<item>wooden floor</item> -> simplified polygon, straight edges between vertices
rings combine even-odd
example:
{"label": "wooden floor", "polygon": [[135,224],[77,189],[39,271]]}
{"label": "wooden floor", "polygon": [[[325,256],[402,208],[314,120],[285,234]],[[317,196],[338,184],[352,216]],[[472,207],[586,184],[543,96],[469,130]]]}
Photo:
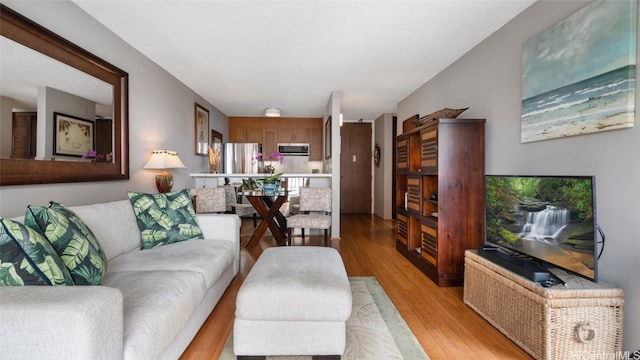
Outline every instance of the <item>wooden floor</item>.
{"label": "wooden floor", "polygon": [[[342,214],[341,219],[341,240],[333,240],[331,245],[340,251],[349,276],[375,276],[395,305],[431,360],[448,359],[530,359],[532,358],[462,302],[463,287],[445,288],[438,287],[395,250],[395,226],[393,221],[385,220],[366,214]],[[264,236],[259,244],[248,250],[244,248],[253,230],[251,220],[243,220],[241,235],[241,270],[232,283],[181,359],[217,359],[232,329],[236,295],[239,287],[263,249],[276,245],[272,237]],[[322,237],[307,238],[307,245],[322,245]]]}

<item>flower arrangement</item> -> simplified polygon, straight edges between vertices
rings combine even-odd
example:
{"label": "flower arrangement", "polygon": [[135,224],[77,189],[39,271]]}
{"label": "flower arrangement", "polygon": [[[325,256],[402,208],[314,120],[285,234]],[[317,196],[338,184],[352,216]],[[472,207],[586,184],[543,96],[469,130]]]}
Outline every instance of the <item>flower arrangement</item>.
{"label": "flower arrangement", "polygon": [[94,162],[99,162],[105,160],[103,161],[111,162],[113,154],[112,152],[107,154],[100,154],[95,150],[87,150],[82,156],[81,158],[86,160],[90,160]]}
{"label": "flower arrangement", "polygon": [[95,161],[99,161],[103,159],[104,159],[105,156],[96,152],[96,150],[88,150],[83,154],[82,159],[89,159]]}
{"label": "flower arrangement", "polygon": [[[282,154],[278,151],[271,153],[268,158],[269,162],[269,164],[265,165],[264,168],[264,173],[271,174],[275,173],[275,168],[272,164],[273,161],[277,159],[281,165],[284,161],[284,155]],[[263,157],[263,152],[262,154],[261,152],[256,155],[255,159],[259,161],[264,160]]]}
{"label": "flower arrangement", "polygon": [[219,148],[213,149],[209,146],[208,149],[208,156],[210,167],[210,172],[213,173],[218,173],[219,169],[219,164],[221,153]]}

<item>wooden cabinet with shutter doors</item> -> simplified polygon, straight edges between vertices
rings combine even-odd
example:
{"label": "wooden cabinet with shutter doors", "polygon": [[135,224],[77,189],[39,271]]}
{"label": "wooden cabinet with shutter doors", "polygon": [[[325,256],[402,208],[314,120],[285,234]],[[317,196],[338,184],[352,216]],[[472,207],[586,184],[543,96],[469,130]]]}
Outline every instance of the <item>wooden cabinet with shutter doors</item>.
{"label": "wooden cabinet with shutter doors", "polygon": [[396,245],[397,250],[440,286],[459,286],[463,284],[464,254],[465,249],[474,249],[484,241],[484,119],[437,119],[412,129],[398,136],[396,140],[396,208],[398,216],[398,233]]}

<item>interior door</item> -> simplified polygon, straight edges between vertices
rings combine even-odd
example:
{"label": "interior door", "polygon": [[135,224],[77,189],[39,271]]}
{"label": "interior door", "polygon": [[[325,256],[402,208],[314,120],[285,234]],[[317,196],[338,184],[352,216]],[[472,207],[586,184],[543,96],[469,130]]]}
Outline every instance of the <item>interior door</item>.
{"label": "interior door", "polygon": [[11,134],[12,138],[11,151],[11,158],[32,159],[36,157],[37,116],[37,112],[12,112],[12,130]]}
{"label": "interior door", "polygon": [[371,189],[372,175],[371,169],[372,165],[372,128],[371,123],[357,122],[359,123],[343,123],[341,130],[341,148],[340,167],[341,181],[340,189],[341,213],[371,213],[372,199],[372,187]]}
{"label": "interior door", "polygon": [[95,119],[95,148],[97,153],[102,154],[108,154],[113,153],[112,145],[113,133],[113,121],[110,119]]}

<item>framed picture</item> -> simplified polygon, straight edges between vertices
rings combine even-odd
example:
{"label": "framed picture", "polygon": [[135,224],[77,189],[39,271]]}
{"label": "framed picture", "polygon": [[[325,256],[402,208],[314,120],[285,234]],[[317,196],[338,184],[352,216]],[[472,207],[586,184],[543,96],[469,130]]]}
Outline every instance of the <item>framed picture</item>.
{"label": "framed picture", "polygon": [[208,136],[209,132],[209,111],[196,103],[195,106],[195,114],[194,118],[195,122],[195,154],[201,156],[208,156],[209,138]]}
{"label": "framed picture", "polygon": [[549,29],[528,40],[523,47],[523,64],[521,122],[521,143],[634,127],[635,115],[636,42],[637,16],[637,1],[598,1],[590,4]]}
{"label": "framed picture", "polygon": [[92,121],[69,115],[54,112],[54,124],[53,155],[61,155],[78,157],[82,157],[88,150],[94,150],[94,122]]}
{"label": "framed picture", "polygon": [[326,123],[325,124],[325,159],[330,159],[331,157],[331,116],[329,116]]}
{"label": "framed picture", "polygon": [[210,142],[211,146],[214,151],[219,150],[221,153],[222,149],[223,143],[223,138],[222,134],[214,130],[211,130],[211,137]]}

